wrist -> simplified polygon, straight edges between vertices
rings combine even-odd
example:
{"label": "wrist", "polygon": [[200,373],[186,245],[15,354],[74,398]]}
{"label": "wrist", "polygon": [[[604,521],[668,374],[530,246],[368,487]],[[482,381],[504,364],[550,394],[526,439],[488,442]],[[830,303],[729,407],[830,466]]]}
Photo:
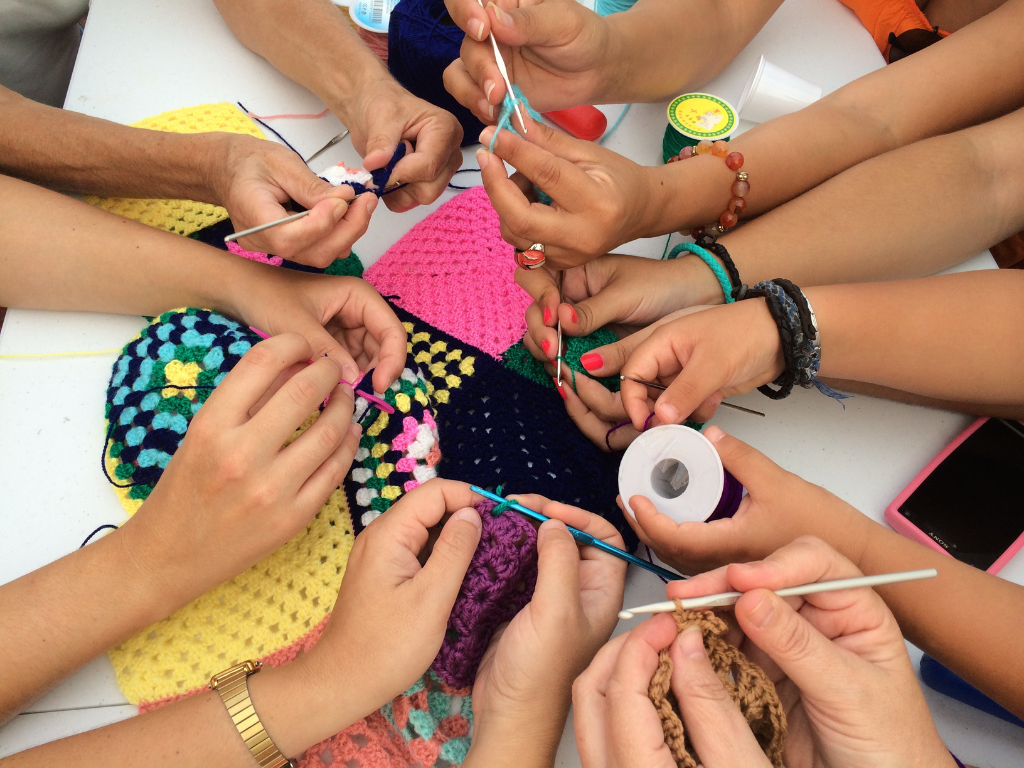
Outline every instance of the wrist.
{"label": "wrist", "polygon": [[[551,766],[554,762],[569,710],[569,701],[562,702],[560,697],[553,700],[549,699],[535,707],[531,712],[474,715],[474,728],[471,746],[462,768],[538,768]],[[552,707],[552,700],[558,703]]]}
{"label": "wrist", "polygon": [[584,103],[591,104],[610,104],[629,103],[633,101],[628,92],[628,80],[624,80],[624,68],[622,64],[631,51],[624,28],[617,17],[622,14],[613,14],[606,17],[599,17],[595,24],[599,25],[603,39],[603,47],[599,49],[607,52],[601,56],[597,70],[593,92]]}
{"label": "wrist", "polygon": [[673,282],[679,286],[679,293],[683,298],[677,310],[690,307],[725,304],[725,298],[722,287],[713,271],[695,254],[687,253],[670,262],[675,268]]}
{"label": "wrist", "polygon": [[346,65],[347,69],[336,68],[332,70],[333,75],[325,85],[325,93],[319,94],[343,124],[350,129],[359,130],[366,115],[373,110],[375,104],[379,105],[383,92],[394,87],[401,88],[375,56],[361,45],[358,54]]}

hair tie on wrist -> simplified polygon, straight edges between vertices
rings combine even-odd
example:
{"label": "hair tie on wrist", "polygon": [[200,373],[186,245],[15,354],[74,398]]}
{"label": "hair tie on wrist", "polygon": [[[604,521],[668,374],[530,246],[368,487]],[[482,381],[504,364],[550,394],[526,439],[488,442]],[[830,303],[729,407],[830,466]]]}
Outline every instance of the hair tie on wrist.
{"label": "hair tie on wrist", "polygon": [[723,292],[725,303],[729,304],[735,302],[733,285],[729,276],[711,253],[699,245],[692,243],[681,243],[672,249],[667,259],[675,259],[681,252],[685,251],[698,256],[713,272]]}

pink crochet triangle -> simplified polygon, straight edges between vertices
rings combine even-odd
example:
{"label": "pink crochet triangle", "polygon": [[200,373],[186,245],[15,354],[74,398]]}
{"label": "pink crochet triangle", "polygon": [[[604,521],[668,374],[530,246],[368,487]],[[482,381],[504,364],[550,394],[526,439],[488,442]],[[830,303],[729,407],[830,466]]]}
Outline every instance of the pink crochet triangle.
{"label": "pink crochet triangle", "polygon": [[401,297],[394,300],[396,304],[441,330],[498,358],[511,346],[522,338],[526,330],[525,312],[532,299],[514,281],[513,247],[501,239],[498,216],[491,205],[483,187],[475,187],[458,195],[414,227],[365,272],[364,277],[383,295]]}

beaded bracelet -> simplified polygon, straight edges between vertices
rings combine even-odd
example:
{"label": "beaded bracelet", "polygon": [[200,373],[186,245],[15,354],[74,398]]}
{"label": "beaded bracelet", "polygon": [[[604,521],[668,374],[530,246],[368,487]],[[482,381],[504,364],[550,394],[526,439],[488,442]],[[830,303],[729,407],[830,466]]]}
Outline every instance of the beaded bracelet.
{"label": "beaded bracelet", "polygon": [[[772,383],[780,388],[774,391],[767,385],[760,386],[758,390],[773,400],[783,399],[791,393],[795,384],[808,388],[814,384],[815,375],[820,365],[820,345],[816,343],[817,337],[816,325],[812,330],[813,338],[804,330],[810,327],[809,311],[811,307],[804,296],[801,307],[779,283],[784,282],[798,293],[798,288],[788,281],[777,279],[773,281],[764,281],[757,284],[747,292],[746,298],[764,298],[779,332],[785,364],[784,372]],[[802,306],[807,308],[807,318],[801,313]]]}
{"label": "beaded bracelet", "polygon": [[[735,293],[730,277],[708,250],[697,244],[689,243],[680,243],[668,254],[667,259],[674,259],[681,253],[685,251],[696,255],[711,269],[721,286],[726,304],[732,303],[736,300]],[[732,266],[730,272],[735,274],[735,278],[738,282],[738,275],[730,258],[726,267]]]}
{"label": "beaded bracelet", "polygon": [[695,155],[708,154],[724,158],[726,164],[729,169],[736,172],[736,178],[731,189],[733,197],[729,201],[727,208],[720,216],[718,222],[709,225],[696,227],[680,233],[687,235],[693,235],[695,238],[706,231],[721,234],[738,223],[739,215],[745,211],[747,206],[745,198],[750,188],[748,174],[740,170],[744,162],[743,154],[736,152],[730,152],[728,143],[720,140],[715,142],[706,139],[700,141],[695,147],[685,146],[678,155],[669,159],[669,163],[687,159]]}

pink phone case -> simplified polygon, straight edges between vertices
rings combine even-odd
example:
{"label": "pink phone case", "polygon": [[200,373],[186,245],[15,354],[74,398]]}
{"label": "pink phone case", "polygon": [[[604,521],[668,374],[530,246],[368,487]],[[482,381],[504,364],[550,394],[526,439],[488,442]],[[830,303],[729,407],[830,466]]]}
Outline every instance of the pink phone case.
{"label": "pink phone case", "polygon": [[[900,534],[947,556],[953,557],[929,536],[900,513],[899,508],[920,485],[946,458],[990,418],[982,417],[974,422],[935,457],[896,498],[886,509],[884,515],[887,522]],[[1024,533],[986,570],[993,574],[998,573],[1018,551],[1024,548]]]}

